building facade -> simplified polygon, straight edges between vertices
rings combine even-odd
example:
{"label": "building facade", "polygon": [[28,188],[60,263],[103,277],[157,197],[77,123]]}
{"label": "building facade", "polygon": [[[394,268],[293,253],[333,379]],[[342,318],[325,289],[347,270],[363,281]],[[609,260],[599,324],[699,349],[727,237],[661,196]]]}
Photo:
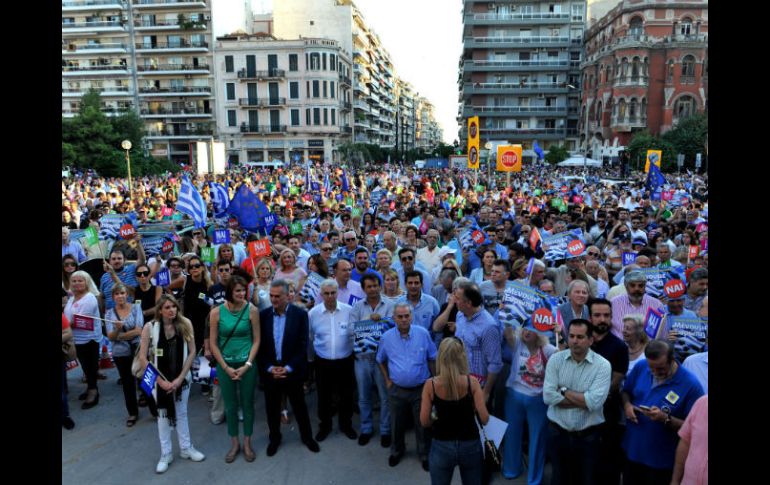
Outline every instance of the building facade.
{"label": "building facade", "polygon": [[461,126],[458,136],[463,147],[467,142],[466,121],[468,117],[479,115],[481,143],[503,141],[523,145],[525,159],[533,157],[532,145],[535,140],[543,150],[552,145],[566,145],[569,150],[577,149],[580,75],[580,67],[585,21],[586,1],[494,1],[464,0],[464,13],[463,53],[460,59],[460,75],[458,81],[460,91],[458,120]]}
{"label": "building facade", "polygon": [[662,134],[669,130],[680,120],[706,110],[708,91],[708,1],[701,0],[657,2],[652,0],[624,0],[586,31],[586,59],[582,65],[583,95],[581,110],[581,140],[589,139],[589,150],[600,154],[607,145],[627,146],[635,132],[647,129],[653,134]]}
{"label": "building facade", "polygon": [[404,153],[416,147],[416,101],[418,96],[411,84],[399,78],[396,82],[397,115],[396,119],[397,123],[396,144],[399,153]]}
{"label": "building facade", "polygon": [[432,103],[423,97],[418,97],[416,101],[415,131],[416,143],[416,148],[426,151],[432,150],[443,141],[443,131],[440,127],[435,118],[435,109]]}
{"label": "building facade", "polygon": [[338,159],[337,147],[351,138],[352,129],[350,125],[352,105],[351,66],[350,60],[336,41],[329,39],[314,39],[280,40],[267,35],[232,34],[217,38],[215,46],[217,117],[218,134],[225,144],[229,162],[285,162],[311,159],[320,162],[328,163]]}
{"label": "building facade", "polygon": [[144,121],[146,130],[145,147],[151,155],[168,158],[177,162],[190,163],[191,142],[210,139],[214,133],[213,57],[212,53],[211,0],[62,0],[62,117],[70,117],[78,113],[81,96],[93,88],[102,96],[103,110],[108,114],[116,114],[131,109],[136,110]]}

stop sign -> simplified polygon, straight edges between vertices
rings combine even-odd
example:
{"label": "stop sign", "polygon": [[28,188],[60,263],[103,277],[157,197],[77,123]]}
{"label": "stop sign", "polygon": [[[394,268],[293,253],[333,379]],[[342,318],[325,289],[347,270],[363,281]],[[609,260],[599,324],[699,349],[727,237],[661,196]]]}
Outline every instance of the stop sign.
{"label": "stop sign", "polygon": [[514,168],[518,162],[518,158],[517,154],[513,151],[507,151],[502,154],[501,161],[502,165],[507,168]]}

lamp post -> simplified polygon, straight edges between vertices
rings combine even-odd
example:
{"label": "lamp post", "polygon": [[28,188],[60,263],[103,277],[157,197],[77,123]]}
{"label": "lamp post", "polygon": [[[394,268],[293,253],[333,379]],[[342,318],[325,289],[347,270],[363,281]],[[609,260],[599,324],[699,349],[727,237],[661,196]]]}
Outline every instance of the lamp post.
{"label": "lamp post", "polygon": [[133,197],[132,184],[130,162],[130,157],[129,152],[132,147],[132,144],[130,140],[122,140],[121,147],[125,150],[126,154],[126,158],[128,174],[129,193],[130,195],[131,201],[133,204]]}

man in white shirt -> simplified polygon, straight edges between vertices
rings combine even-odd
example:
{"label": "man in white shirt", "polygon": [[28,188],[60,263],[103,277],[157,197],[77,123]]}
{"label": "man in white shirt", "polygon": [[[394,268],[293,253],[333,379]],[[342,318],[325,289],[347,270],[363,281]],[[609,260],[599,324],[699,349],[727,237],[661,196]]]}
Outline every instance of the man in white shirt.
{"label": "man in white shirt", "polygon": [[337,301],[338,283],[332,279],[327,279],[320,284],[320,292],[323,302],[311,309],[308,315],[312,347],[315,358],[316,378],[318,390],[318,416],[320,421],[319,430],[315,438],[318,442],[322,441],[330,434],[332,427],[332,402],[334,394],[338,394],[340,398],[338,406],[340,431],[350,439],[357,439],[357,433],[352,429],[354,362],[352,357],[353,351],[354,334],[350,319],[351,306]]}
{"label": "man in white shirt", "polygon": [[352,306],[355,302],[365,298],[365,295],[359,283],[351,279],[353,266],[351,262],[345,259],[338,259],[332,267],[334,273],[334,277],[338,285],[337,301]]}
{"label": "man in white shirt", "polygon": [[422,263],[427,271],[430,273],[436,267],[441,264],[440,250],[437,246],[439,238],[439,232],[435,229],[429,229],[426,236],[427,246],[417,250],[416,255],[417,261]]}

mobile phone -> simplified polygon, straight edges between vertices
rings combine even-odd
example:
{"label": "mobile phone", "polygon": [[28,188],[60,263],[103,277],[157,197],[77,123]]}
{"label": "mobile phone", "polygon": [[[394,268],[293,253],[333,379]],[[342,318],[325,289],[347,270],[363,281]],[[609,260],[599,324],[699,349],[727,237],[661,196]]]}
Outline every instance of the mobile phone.
{"label": "mobile phone", "polygon": [[638,405],[637,407],[642,410],[645,411],[651,411],[651,407],[644,405]]}

